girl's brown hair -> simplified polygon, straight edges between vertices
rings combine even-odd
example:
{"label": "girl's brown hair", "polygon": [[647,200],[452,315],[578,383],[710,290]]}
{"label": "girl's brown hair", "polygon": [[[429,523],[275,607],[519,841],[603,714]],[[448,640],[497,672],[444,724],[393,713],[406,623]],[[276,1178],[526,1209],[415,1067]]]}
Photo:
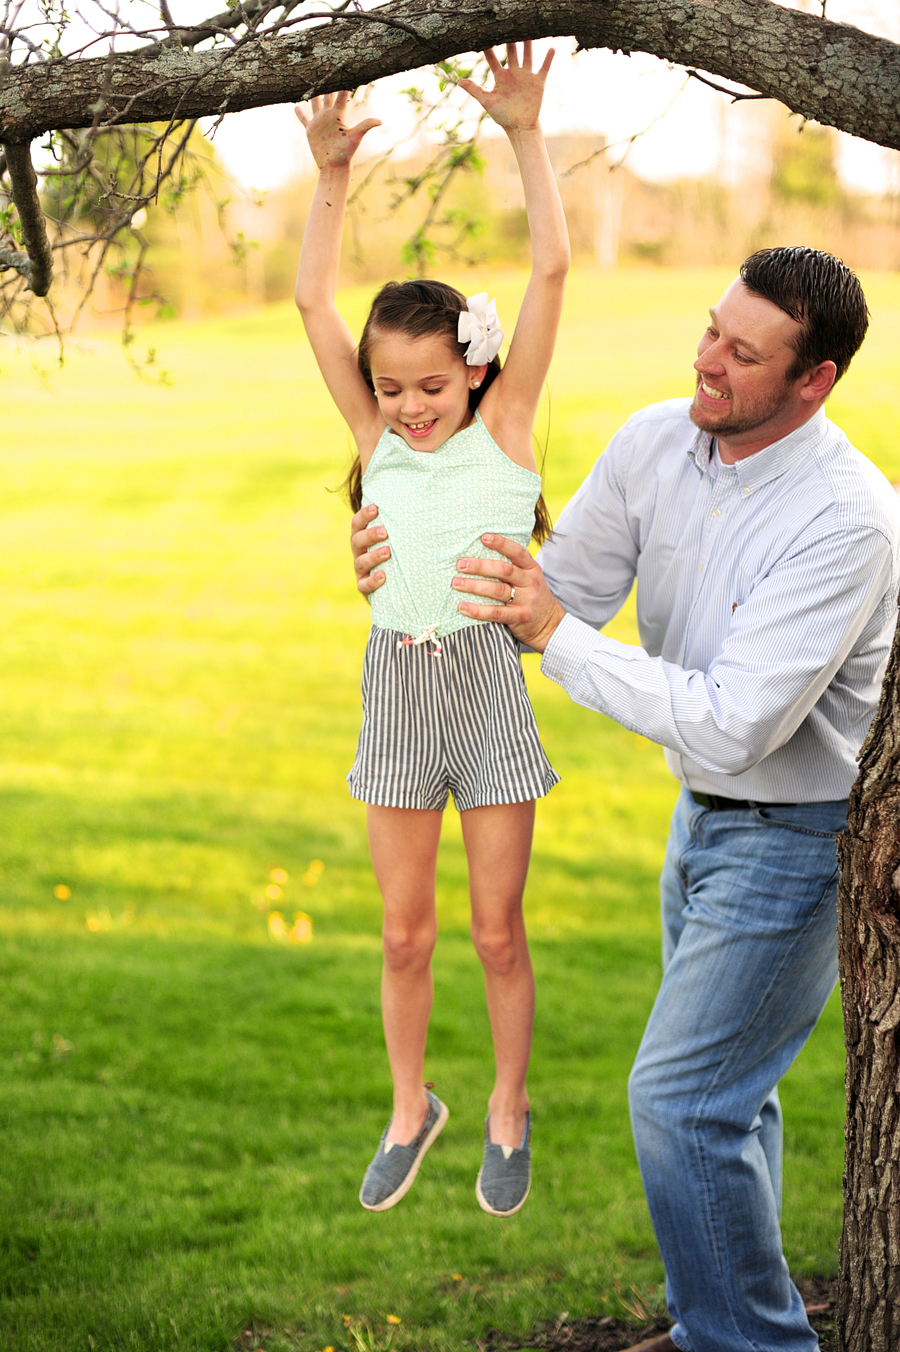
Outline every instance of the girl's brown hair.
{"label": "girl's brown hair", "polygon": [[[466,299],[456,288],[434,280],[416,280],[403,282],[387,282],[375,296],[361,336],[358,348],[358,366],[365,382],[374,394],[370,360],[371,344],[380,333],[400,333],[412,338],[443,335],[463,358],[468,344],[458,342],[458,315],[467,308]],[[343,485],[353,510],[358,511],[362,502],[362,471],[358,454]],[[535,521],[532,537],[539,545],[551,535],[552,523],[541,493],[535,508]],[[502,368],[498,356],[488,364],[480,387],[469,391],[469,409],[474,412],[485,392]]]}

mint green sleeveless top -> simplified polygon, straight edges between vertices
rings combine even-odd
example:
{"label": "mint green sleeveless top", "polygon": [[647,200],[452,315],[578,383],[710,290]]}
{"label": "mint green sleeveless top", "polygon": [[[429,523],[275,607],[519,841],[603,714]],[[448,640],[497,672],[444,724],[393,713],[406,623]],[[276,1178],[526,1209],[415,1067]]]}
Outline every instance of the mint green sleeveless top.
{"label": "mint green sleeveless top", "polygon": [[[507,536],[526,547],[533,531],[535,505],[541,488],[540,476],[511,460],[494,441],[477,411],[473,423],[454,434],[434,452],[416,451],[387,427],[363,475],[363,506],[374,502],[380,508],[376,522],[387,528],[392,557],[382,566],[386,581],[371,597],[372,621],[376,626],[416,637],[434,624],[440,637],[481,622],[461,614],[457,609],[461,596],[450,587],[460,557],[502,558],[481,543],[479,534],[488,531]],[[489,598],[467,597],[476,604],[498,604]]]}

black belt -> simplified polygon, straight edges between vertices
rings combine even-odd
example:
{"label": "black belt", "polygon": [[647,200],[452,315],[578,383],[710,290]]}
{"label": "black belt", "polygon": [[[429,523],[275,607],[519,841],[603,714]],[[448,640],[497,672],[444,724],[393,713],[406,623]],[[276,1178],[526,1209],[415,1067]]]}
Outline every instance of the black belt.
{"label": "black belt", "polygon": [[757,808],[776,808],[793,807],[797,805],[786,803],[765,803],[752,800],[739,800],[723,796],[706,794],[701,792],[689,791],[694,802],[699,806],[712,810],[747,810]]}

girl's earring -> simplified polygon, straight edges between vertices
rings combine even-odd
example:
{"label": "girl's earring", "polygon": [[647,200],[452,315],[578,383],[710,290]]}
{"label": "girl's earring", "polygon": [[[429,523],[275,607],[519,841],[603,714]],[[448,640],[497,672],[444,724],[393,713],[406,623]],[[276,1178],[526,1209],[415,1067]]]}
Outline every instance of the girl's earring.
{"label": "girl's earring", "polygon": [[472,389],[476,389],[480,387],[481,382],[480,380],[476,380],[472,382]]}

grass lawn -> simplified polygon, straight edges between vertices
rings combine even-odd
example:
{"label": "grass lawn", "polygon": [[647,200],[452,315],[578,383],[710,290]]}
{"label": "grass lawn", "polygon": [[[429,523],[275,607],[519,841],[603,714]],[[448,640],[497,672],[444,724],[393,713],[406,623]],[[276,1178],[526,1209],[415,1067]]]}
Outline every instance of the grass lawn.
{"label": "grass lawn", "polygon": [[[5,622],[0,640],[0,1131],[0,1347],[23,1352],[261,1348],[268,1350],[462,1349],[492,1326],[524,1334],[541,1319],[660,1306],[662,1274],[629,1138],[625,1078],[659,979],[656,879],[674,789],[658,748],[577,707],[525,661],[544,742],[564,781],[540,806],[527,908],[538,980],[537,1030],[530,1087],[535,1111],[535,1188],[524,1212],[506,1223],[482,1215],[473,1196],[492,1061],[478,965],[468,940],[465,870],[458,820],[448,813],[439,876],[441,931],[427,1069],[452,1115],[408,1200],[382,1217],[362,1212],[356,1194],[390,1104],[378,1005],[380,905],[367,860],[363,811],[343,785],[358,733],[358,679],[368,617],[351,584],[344,505],[332,492],[348,460],[347,437],[324,394],[292,308],[278,306],[230,320],[162,327],[150,335],[174,381],[163,388],[135,382],[112,340],[86,341],[42,379],[9,338],[0,339],[5,442],[0,471]],[[693,347],[726,273],[576,274],[553,375],[546,494],[558,511],[619,423],[640,404],[689,391]],[[839,1231],[843,1069],[839,1008],[834,1000],[783,1089],[786,1117],[785,1245],[794,1272],[833,1272]],[[832,415],[892,478],[900,478],[896,407],[900,280],[865,278],[874,317],[871,339],[832,401]],[[312,942],[278,941],[272,911],[290,928],[298,911],[311,916]],[[496,279],[500,316],[513,315],[525,279],[514,273]],[[351,293],[344,309],[358,321],[366,297]],[[634,637],[628,612],[609,631]]]}

